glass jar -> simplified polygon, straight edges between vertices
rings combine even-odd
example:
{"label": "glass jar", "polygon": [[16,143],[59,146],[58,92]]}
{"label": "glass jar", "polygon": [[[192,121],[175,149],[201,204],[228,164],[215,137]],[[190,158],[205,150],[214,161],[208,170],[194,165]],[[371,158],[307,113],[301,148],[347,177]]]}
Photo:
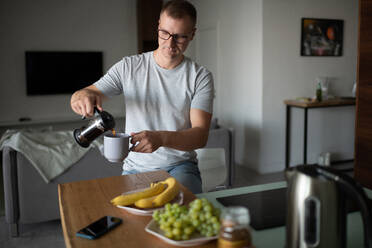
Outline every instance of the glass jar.
{"label": "glass jar", "polygon": [[237,248],[248,247],[246,248],[252,247],[252,239],[251,234],[249,228],[250,218],[248,209],[244,207],[238,206],[228,207],[223,210],[221,216],[221,226],[219,234],[218,243],[218,248]]}

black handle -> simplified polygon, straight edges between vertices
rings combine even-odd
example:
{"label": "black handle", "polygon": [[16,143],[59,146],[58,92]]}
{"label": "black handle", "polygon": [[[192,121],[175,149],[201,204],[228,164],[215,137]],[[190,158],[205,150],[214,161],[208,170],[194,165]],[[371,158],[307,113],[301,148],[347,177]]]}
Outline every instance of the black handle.
{"label": "black handle", "polygon": [[360,184],[356,182],[350,177],[335,170],[328,168],[317,166],[318,173],[327,178],[336,181],[341,188],[346,192],[347,196],[354,199],[358,204],[362,216],[364,231],[364,239],[365,247],[372,248],[372,216],[371,207],[369,204],[370,200],[366,195]]}
{"label": "black handle", "polygon": [[94,113],[97,117],[101,112],[95,105],[94,107]]}

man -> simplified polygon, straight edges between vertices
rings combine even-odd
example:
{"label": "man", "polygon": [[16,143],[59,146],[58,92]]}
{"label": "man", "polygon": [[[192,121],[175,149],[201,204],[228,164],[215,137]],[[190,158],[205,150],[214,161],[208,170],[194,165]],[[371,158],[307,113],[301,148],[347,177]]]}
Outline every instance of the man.
{"label": "man", "polygon": [[132,138],[131,143],[136,144],[124,161],[123,174],[130,174],[156,170],[165,170],[194,193],[200,193],[202,189],[201,179],[194,150],[206,146],[212,114],[214,91],[212,74],[204,68],[183,55],[195,34],[196,16],[196,11],[193,5],[183,0],[174,0],[166,3],[161,11],[158,27],[158,48],[154,51],[133,56],[125,57],[111,68],[106,75],[94,84],[74,93],[71,99],[71,107],[76,113],[86,116],[92,116],[94,105],[102,111],[102,101],[108,97],[124,93],[125,98],[126,116],[126,132],[131,134]]}

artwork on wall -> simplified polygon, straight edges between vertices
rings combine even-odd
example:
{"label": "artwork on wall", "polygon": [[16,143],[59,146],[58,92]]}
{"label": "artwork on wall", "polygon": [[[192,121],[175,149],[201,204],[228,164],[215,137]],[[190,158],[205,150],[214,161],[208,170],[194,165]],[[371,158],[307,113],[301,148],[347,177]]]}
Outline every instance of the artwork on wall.
{"label": "artwork on wall", "polygon": [[301,49],[301,56],[342,56],[343,42],[343,20],[326,19],[306,18],[302,18],[302,26]]}

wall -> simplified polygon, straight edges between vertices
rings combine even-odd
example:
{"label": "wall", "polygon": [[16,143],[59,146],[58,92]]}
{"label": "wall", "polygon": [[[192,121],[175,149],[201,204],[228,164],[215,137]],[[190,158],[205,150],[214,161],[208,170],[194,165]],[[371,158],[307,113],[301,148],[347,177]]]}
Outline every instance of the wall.
{"label": "wall", "polygon": [[[198,11],[198,27],[217,26],[217,37],[213,34],[209,38],[211,44],[215,43],[214,39],[218,38],[216,54],[217,70],[214,74],[217,79],[217,96],[215,102],[216,110],[215,115],[222,124],[232,127],[236,130],[236,163],[263,173],[283,170],[285,158],[285,106],[282,100],[300,97],[313,97],[315,90],[314,80],[318,76],[331,76],[331,94],[341,96],[350,96],[353,83],[356,79],[357,31],[358,6],[356,1],[342,0],[310,1],[298,0],[216,1],[204,0],[202,1],[193,1]],[[309,114],[309,135],[308,162],[315,162],[319,153],[323,151],[331,151],[336,159],[347,159],[353,157],[354,125],[354,107],[316,110]],[[300,57],[301,17],[331,18],[344,20],[344,45],[342,57]],[[293,116],[292,165],[302,162],[302,143],[303,113],[294,111]],[[191,48],[191,53],[198,60],[198,38]]]}
{"label": "wall", "polygon": [[[261,172],[277,171],[284,168],[285,140],[285,107],[282,100],[305,96],[310,97],[315,96],[315,77],[320,76],[327,76],[331,78],[330,85],[330,94],[338,96],[351,96],[352,84],[356,81],[357,54],[358,6],[357,1],[341,0],[316,0],[312,1],[300,0],[289,0],[283,1],[263,0],[263,115],[263,124],[261,144],[261,163],[258,169]],[[324,151],[330,151],[336,160],[353,158],[354,144],[354,120],[355,112],[353,107],[309,110],[308,151],[308,163],[316,163],[318,154]],[[344,40],[343,57],[299,57],[300,51],[301,17],[340,19],[344,20]],[[303,111],[293,111],[293,128],[291,152],[291,165],[302,163],[303,147]]]}
{"label": "wall", "polygon": [[[24,116],[30,117],[34,120],[73,119],[77,117],[69,107],[70,95],[32,96],[26,96],[25,69],[24,51],[29,50],[77,51],[104,51],[104,72],[123,56],[137,53],[136,0],[127,0],[123,1],[117,0],[104,1],[94,0],[80,0],[76,1],[70,0],[63,1],[57,0],[44,0],[34,1],[20,0],[14,1],[6,0],[0,2],[0,48],[1,52],[0,61],[0,122],[13,122]],[[104,104],[104,108],[115,115],[124,115],[122,96]]]}
{"label": "wall", "polygon": [[193,1],[198,11],[198,17],[197,32],[194,43],[189,52],[194,55],[197,61],[212,71],[215,80],[216,96],[214,104],[214,117],[219,119],[219,124],[235,128],[235,138],[236,160],[239,164],[252,165],[258,164],[259,155],[260,131],[262,127],[262,9],[262,4],[260,0],[245,1],[241,0],[228,1],[220,0],[204,0],[202,1]]}

